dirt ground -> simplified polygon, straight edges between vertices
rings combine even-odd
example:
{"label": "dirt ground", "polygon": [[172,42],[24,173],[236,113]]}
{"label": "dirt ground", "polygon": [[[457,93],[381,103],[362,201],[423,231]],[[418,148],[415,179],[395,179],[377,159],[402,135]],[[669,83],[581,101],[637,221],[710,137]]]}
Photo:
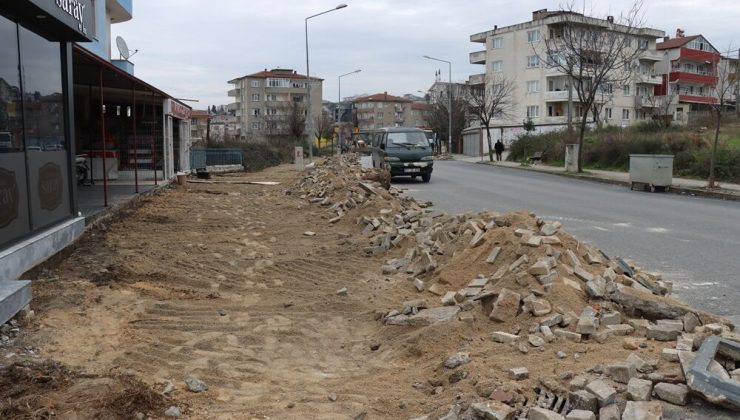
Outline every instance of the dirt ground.
{"label": "dirt ground", "polygon": [[[623,361],[632,350],[622,349],[620,337],[612,337],[604,344],[557,341],[523,355],[514,346],[491,342],[491,332],[514,327],[492,323],[479,309],[471,311],[476,321],[420,327],[383,326],[378,317],[407,299],[438,299],[427,292],[419,294],[405,275],[382,276],[380,267],[389,256],[365,258],[362,227],[349,217],[331,226],[324,210],[286,191],[299,177],[288,165],[254,173],[220,177],[228,181],[279,181],[281,185],[199,184],[169,188],[143,200],[143,204],[85,234],[69,257],[34,278],[33,318],[25,325],[17,345],[36,349],[34,356],[20,355],[1,361],[7,367],[0,370],[0,414],[4,418],[133,418],[139,412],[158,419],[170,405],[178,406],[186,419],[402,419],[429,414],[443,415],[455,403],[486,397],[497,389],[519,390],[530,397],[539,380],[557,381],[567,388],[568,371],[577,374],[615,359]],[[458,351],[470,352],[471,362],[453,371],[442,366],[447,357]],[[194,374],[210,387],[205,393],[189,392],[183,379]],[[442,271],[442,278],[455,284],[455,269],[463,284],[475,276],[460,267]],[[531,375],[527,381],[509,382],[507,369],[527,365]],[[661,347],[651,342],[638,353],[657,360]],[[168,380],[176,387],[168,397],[161,394]],[[533,320],[522,318],[516,323],[526,331]],[[668,373],[677,370],[676,364],[660,367]],[[560,349],[569,355],[563,360],[554,355]],[[343,286],[349,290],[345,297],[336,293]]]}

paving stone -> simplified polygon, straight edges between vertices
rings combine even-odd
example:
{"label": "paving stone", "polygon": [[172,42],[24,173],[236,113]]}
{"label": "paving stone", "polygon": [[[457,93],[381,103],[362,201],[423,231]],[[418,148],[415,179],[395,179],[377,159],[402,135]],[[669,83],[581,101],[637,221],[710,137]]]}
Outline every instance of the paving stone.
{"label": "paving stone", "polygon": [[534,299],[530,301],[529,300],[528,305],[530,312],[535,316],[543,316],[549,314],[552,310],[551,304],[548,300],[544,299]]}
{"label": "paving stone", "polygon": [[447,369],[453,369],[463,364],[466,364],[470,362],[470,358],[469,353],[465,352],[460,352],[448,357],[444,364]]}
{"label": "paving stone", "polygon": [[504,322],[514,318],[518,314],[521,298],[520,294],[509,290],[505,288],[502,288],[500,293],[489,316],[489,319],[500,322]]}
{"label": "paving stone", "polygon": [[580,261],[576,255],[572,250],[568,249],[565,254],[573,267],[577,267],[581,265]]}
{"label": "paving stone", "polygon": [[695,314],[691,312],[687,312],[682,318],[683,326],[683,330],[689,333],[693,333],[695,328],[701,325],[701,321],[699,319]]}
{"label": "paving stone", "polygon": [[658,325],[664,325],[669,326],[679,333],[683,333],[683,323],[682,319],[665,319],[661,320],[657,320],[656,323]]}
{"label": "paving stone", "polygon": [[492,249],[488,256],[486,260],[486,263],[490,264],[494,264],[497,258],[501,251],[501,247],[497,246],[493,248]]}
{"label": "paving stone", "polygon": [[637,371],[634,365],[630,363],[626,362],[616,362],[608,366],[608,370],[612,380],[619,383],[626,384],[630,381],[630,379],[637,376]]}
{"label": "paving stone", "polygon": [[509,369],[508,374],[509,372],[509,378],[515,380],[520,380],[527,379],[529,376],[529,372],[527,368],[525,367],[519,367],[517,368],[513,368]]}
{"label": "paving stone", "polygon": [[621,413],[618,404],[611,404],[601,408],[598,416],[599,420],[621,420]]}
{"label": "paving stone", "polygon": [[581,291],[582,291],[582,287],[581,284],[576,281],[569,279],[564,277],[563,280],[564,284],[576,290]]}
{"label": "paving stone", "polygon": [[559,229],[560,228],[556,225],[551,223],[544,223],[540,228],[540,234],[543,236],[551,236],[557,233]]}
{"label": "paving stone", "polygon": [[603,262],[602,258],[597,254],[589,252],[584,257],[585,261],[590,265],[597,264],[602,264]]}
{"label": "paving stone", "polygon": [[689,389],[685,384],[672,384],[663,382],[655,385],[653,389],[653,395],[662,400],[678,405],[687,405]]}
{"label": "paving stone", "polygon": [[574,275],[576,276],[585,282],[588,282],[594,280],[594,276],[591,273],[584,269],[580,266],[574,266]]}
{"label": "paving stone", "polygon": [[557,280],[558,276],[558,275],[557,271],[553,270],[550,271],[550,272],[544,275],[537,276],[537,280],[541,285],[546,286],[553,283]]}
{"label": "paving stone", "polygon": [[584,410],[573,410],[566,416],[566,420],[596,420],[596,416],[593,412]]}
{"label": "paving stone", "polygon": [[555,338],[554,334],[553,334],[551,329],[547,326],[541,325],[540,327],[540,331],[543,335],[546,342],[552,342]]}
{"label": "paving stone", "polygon": [[575,409],[583,410],[595,413],[598,410],[599,406],[598,398],[595,395],[584,389],[580,390],[569,392],[569,400],[572,408]]}
{"label": "paving stone", "polygon": [[647,319],[630,319],[627,323],[635,329],[634,335],[641,337],[645,337],[647,333],[647,328],[651,325]]}
{"label": "paving stone", "polygon": [[598,331],[599,323],[598,319],[592,316],[580,316],[578,320],[576,327],[576,333],[583,334],[594,334]]}
{"label": "paving stone", "polygon": [[400,314],[392,317],[387,317],[385,321],[385,325],[408,326],[426,326],[450,321],[455,319],[460,310],[459,306],[444,306],[435,308],[421,310],[416,315],[404,315]]}
{"label": "paving stone", "polygon": [[537,276],[541,276],[549,274],[552,267],[548,262],[543,260],[539,260],[528,268],[528,273]]}
{"label": "paving stone", "polygon": [[514,231],[515,236],[519,237],[523,237],[530,236],[534,235],[534,232],[532,230],[524,229],[519,228]]}
{"label": "paving stone", "polygon": [[486,402],[474,403],[469,406],[475,418],[489,420],[513,420],[516,413],[515,409],[499,401],[488,401]]}
{"label": "paving stone", "polygon": [[436,283],[435,284],[430,287],[429,287],[428,291],[433,294],[438,296],[442,296],[446,293],[444,289],[440,284]]}
{"label": "paving stone", "polygon": [[619,324],[615,325],[607,325],[606,327],[609,335],[619,336],[623,336],[628,335],[634,332],[634,328],[627,324]]}
{"label": "paving stone", "polygon": [[442,305],[447,306],[453,306],[457,304],[457,302],[455,298],[456,292],[455,292],[450,291],[445,293],[445,294],[441,299],[441,301]]}
{"label": "paving stone", "polygon": [[545,345],[545,340],[537,335],[531,334],[529,335],[528,336],[528,342],[534,347],[541,347]]}
{"label": "paving stone", "polygon": [[561,415],[553,411],[544,408],[538,407],[533,407],[528,410],[527,419],[532,420],[563,420],[566,418]]}
{"label": "paving stone", "polygon": [[562,315],[558,313],[554,313],[554,314],[549,315],[539,320],[540,325],[543,326],[552,327],[558,325],[562,320]]}
{"label": "paving stone", "polygon": [[663,420],[663,412],[661,402],[653,401],[628,401],[626,404],[625,409],[622,415],[622,420]]}
{"label": "paving stone", "polygon": [[176,406],[170,406],[164,413],[165,417],[169,417],[178,418],[181,416],[181,410]]}
{"label": "paving stone", "polygon": [[600,321],[601,325],[609,326],[612,325],[617,325],[621,324],[621,313],[617,311],[612,311],[601,314]]}
{"label": "paving stone", "polygon": [[203,392],[208,390],[208,386],[201,380],[197,377],[193,375],[189,375],[184,378],[184,382],[185,382],[189,391],[197,393]]}
{"label": "paving stone", "polygon": [[509,266],[509,271],[513,271],[517,270],[518,267],[525,263],[529,260],[527,256],[528,255],[521,255],[520,257]]}
{"label": "paving stone", "polygon": [[653,385],[651,381],[634,377],[629,380],[627,388],[627,396],[630,400],[637,401],[649,401],[652,393],[652,387]]}
{"label": "paving stone", "polygon": [[499,331],[492,333],[492,338],[494,342],[509,344],[515,342],[519,339],[519,335],[510,334],[505,332]]}
{"label": "paving stone", "polygon": [[664,348],[661,353],[661,358],[666,361],[671,362],[679,362],[679,353],[678,349]]}
{"label": "paving stone", "polygon": [[588,383],[585,389],[595,395],[598,401],[600,407],[602,407],[611,404],[615,401],[616,395],[616,391],[606,382],[602,380],[598,379]]}
{"label": "paving stone", "polygon": [[414,287],[416,288],[418,292],[423,292],[425,289],[425,285],[423,281],[417,278],[415,278],[413,282]]}
{"label": "paving stone", "polygon": [[556,329],[552,331],[555,336],[556,336],[564,338],[574,342],[579,343],[581,342],[582,338],[581,334],[561,329]]}
{"label": "paving stone", "polygon": [[556,357],[559,359],[565,359],[567,357],[567,353],[566,353],[562,351],[557,351],[556,353]]}
{"label": "paving stone", "polygon": [[654,365],[639,355],[635,353],[631,353],[627,358],[627,362],[631,364],[636,368],[638,372],[645,373],[651,373],[654,369]]}
{"label": "paving stone", "polygon": [[489,279],[484,277],[482,278],[478,277],[480,278],[473,279],[470,283],[469,281],[468,287],[475,288],[481,288],[487,285],[489,281]]}
{"label": "paving stone", "polygon": [[[569,386],[569,390],[572,391],[577,391],[584,390],[585,387],[588,382],[588,378],[586,376],[580,375],[574,378],[574,379],[570,381]],[[591,395],[595,398],[592,394],[588,394]]]}
{"label": "paving stone", "polygon": [[654,325],[648,325],[646,333],[647,338],[656,340],[657,341],[674,341],[679,336],[681,332],[676,330],[674,326],[670,325],[662,324],[658,324]]}

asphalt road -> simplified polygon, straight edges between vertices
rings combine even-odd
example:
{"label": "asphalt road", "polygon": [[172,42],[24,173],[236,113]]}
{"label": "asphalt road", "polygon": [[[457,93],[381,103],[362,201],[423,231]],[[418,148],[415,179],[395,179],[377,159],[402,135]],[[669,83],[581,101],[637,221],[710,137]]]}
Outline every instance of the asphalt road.
{"label": "asphalt road", "polygon": [[430,184],[402,179],[393,180],[396,186],[408,188],[407,192],[419,200],[432,201],[436,209],[454,213],[487,210],[506,212],[510,211],[529,210],[547,219],[560,221],[570,234],[603,250],[607,255],[629,257],[645,270],[662,272],[664,277],[674,281],[674,295],[696,307],[725,316],[740,326],[740,203],[662,193],[636,192],[623,187],[510,168],[451,161],[437,161]]}

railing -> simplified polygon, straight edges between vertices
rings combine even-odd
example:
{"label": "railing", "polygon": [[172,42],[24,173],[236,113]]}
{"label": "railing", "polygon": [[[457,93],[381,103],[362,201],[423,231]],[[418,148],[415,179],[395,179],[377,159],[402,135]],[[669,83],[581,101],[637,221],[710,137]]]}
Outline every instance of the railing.
{"label": "railing", "polygon": [[[567,100],[568,98],[568,90],[562,90],[560,91],[546,91],[545,94],[545,100],[548,101],[554,101]],[[575,93],[574,95],[573,94],[574,98],[576,97]]]}
{"label": "railing", "polygon": [[241,149],[195,149],[191,149],[191,169],[198,169],[205,168],[209,166],[240,165],[244,164],[243,153]]}
{"label": "railing", "polygon": [[486,51],[477,51],[479,52],[474,52],[470,53],[470,63],[473,64],[485,64],[486,62]]}
{"label": "railing", "polygon": [[477,74],[473,75],[469,75],[469,84],[472,85],[477,85],[482,84],[485,82],[485,78],[486,74]]}
{"label": "railing", "polygon": [[240,94],[240,88],[235,88],[237,89],[232,89],[227,92],[229,93],[227,93],[229,97],[238,97]]}

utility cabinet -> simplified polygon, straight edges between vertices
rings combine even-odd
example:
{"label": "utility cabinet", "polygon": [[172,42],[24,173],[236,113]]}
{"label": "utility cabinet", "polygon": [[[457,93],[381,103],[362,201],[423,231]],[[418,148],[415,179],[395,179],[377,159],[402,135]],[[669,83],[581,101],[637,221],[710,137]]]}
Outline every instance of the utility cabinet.
{"label": "utility cabinet", "polygon": [[630,166],[629,170],[630,186],[633,190],[640,187],[644,189],[648,188],[653,192],[657,189],[662,189],[666,191],[670,188],[672,181],[674,155],[630,154]]}

